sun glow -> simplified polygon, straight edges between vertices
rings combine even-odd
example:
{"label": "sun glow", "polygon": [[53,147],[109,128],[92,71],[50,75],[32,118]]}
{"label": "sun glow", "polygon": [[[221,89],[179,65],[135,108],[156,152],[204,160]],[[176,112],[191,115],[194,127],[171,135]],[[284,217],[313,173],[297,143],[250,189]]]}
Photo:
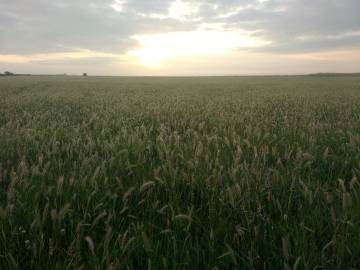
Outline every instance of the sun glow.
{"label": "sun glow", "polygon": [[216,54],[222,54],[234,50],[243,48],[252,48],[266,45],[270,42],[251,36],[251,33],[240,31],[217,31],[213,30],[204,31],[185,32],[179,32],[160,34],[134,36],[134,39],[138,41],[139,47],[128,52],[128,55],[137,58],[144,66],[153,67],[160,66],[163,61],[175,59],[181,57],[193,57],[197,55]]}
{"label": "sun glow", "polygon": [[38,54],[26,55],[0,54],[0,62],[17,63],[43,62],[49,61],[66,60],[76,60],[90,58],[102,58],[123,59],[127,58],[121,55],[117,54],[100,52],[84,49],[80,49],[70,52],[63,52],[43,54]]}

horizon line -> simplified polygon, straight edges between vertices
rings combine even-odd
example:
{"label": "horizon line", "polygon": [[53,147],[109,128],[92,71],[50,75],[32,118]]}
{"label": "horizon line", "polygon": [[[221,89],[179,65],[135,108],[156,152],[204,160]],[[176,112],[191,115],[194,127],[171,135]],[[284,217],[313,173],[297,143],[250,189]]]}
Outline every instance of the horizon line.
{"label": "horizon line", "polygon": [[53,74],[33,73],[35,74],[29,73],[14,73],[11,75],[7,75],[3,73],[0,73],[0,77],[23,76],[58,76],[81,77],[266,77],[289,76],[322,76],[326,75],[330,76],[343,75],[360,75],[360,71],[358,72],[326,72],[304,73],[282,74],[271,74],[267,73],[261,74],[194,74],[172,75],[116,75],[112,75],[96,74],[92,75],[87,73],[87,76],[83,76],[82,74],[71,74],[63,73]]}

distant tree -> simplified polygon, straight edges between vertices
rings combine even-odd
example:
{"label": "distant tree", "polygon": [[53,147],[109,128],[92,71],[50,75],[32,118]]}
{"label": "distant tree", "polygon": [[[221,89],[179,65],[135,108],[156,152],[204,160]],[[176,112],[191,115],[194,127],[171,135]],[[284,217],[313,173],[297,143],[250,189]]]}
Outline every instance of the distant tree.
{"label": "distant tree", "polygon": [[87,77],[88,76],[87,73],[83,73],[83,77]]}
{"label": "distant tree", "polygon": [[7,71],[5,71],[4,74],[6,76],[10,76],[14,75],[14,73]]}

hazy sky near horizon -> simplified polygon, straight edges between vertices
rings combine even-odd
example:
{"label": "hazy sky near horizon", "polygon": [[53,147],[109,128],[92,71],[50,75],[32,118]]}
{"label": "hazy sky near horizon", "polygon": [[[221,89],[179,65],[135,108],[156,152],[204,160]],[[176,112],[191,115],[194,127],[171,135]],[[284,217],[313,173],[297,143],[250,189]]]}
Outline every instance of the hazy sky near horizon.
{"label": "hazy sky near horizon", "polygon": [[18,73],[59,74],[57,73],[78,74],[85,72],[96,75],[224,75],[247,74],[296,74],[318,72],[360,72],[360,0],[354,0],[102,0],[60,0],[56,1],[42,0],[0,0],[0,72],[8,70]]}

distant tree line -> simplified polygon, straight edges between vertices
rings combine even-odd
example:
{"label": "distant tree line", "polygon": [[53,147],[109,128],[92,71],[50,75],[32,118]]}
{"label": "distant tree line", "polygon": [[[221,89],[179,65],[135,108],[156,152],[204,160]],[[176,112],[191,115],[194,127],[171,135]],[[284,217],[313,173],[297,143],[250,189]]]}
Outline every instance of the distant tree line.
{"label": "distant tree line", "polygon": [[[0,76],[21,76],[19,75],[24,76],[30,76],[33,74],[16,74],[12,72],[8,71],[3,72],[5,73],[0,73]],[[83,73],[82,75],[83,77],[87,77],[88,75],[87,73]],[[65,73],[63,74],[57,74],[55,75],[67,76],[67,74]]]}
{"label": "distant tree line", "polygon": [[315,74],[310,74],[307,76],[318,77],[333,77],[350,76],[360,76],[360,73],[313,73]]}
{"label": "distant tree line", "polygon": [[5,71],[2,75],[0,72],[0,76],[11,76],[16,75],[14,73],[7,71]]}

